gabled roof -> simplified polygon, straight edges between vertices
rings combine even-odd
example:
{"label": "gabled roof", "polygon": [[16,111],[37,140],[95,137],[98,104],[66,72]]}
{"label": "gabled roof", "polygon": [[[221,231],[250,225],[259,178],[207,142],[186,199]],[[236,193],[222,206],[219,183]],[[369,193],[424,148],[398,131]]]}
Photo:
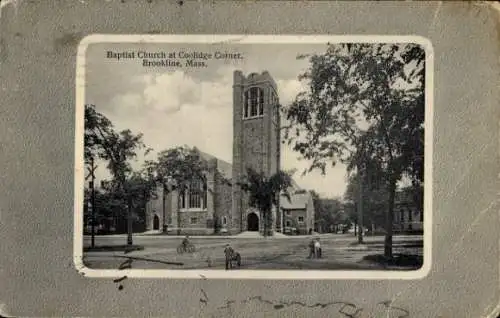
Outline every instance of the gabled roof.
{"label": "gabled roof", "polygon": [[232,166],[231,164],[212,155],[207,153],[200,150],[196,147],[194,147],[194,150],[198,152],[201,158],[207,161],[215,160],[217,164],[217,168],[221,173],[225,179],[230,180],[232,179]]}
{"label": "gabled roof", "polygon": [[219,171],[221,172],[225,179],[230,180],[232,179],[232,165],[223,160],[217,159],[217,166]]}
{"label": "gabled roof", "polygon": [[[225,179],[230,180],[232,180],[232,166],[231,164],[212,155],[208,153],[202,151],[196,147],[192,148],[198,152],[201,158],[207,161],[214,160],[216,160],[218,170],[221,172]],[[302,188],[297,184],[295,180],[291,180],[292,183],[288,190],[289,193],[296,195],[295,192],[302,190]],[[286,198],[284,199],[288,202]],[[307,202],[307,198],[306,200],[305,202]],[[305,203],[304,204],[305,207]]]}
{"label": "gabled roof", "polygon": [[280,207],[284,209],[305,209],[311,195],[308,191],[304,193],[291,193],[290,196],[290,201],[285,197],[287,196],[282,195],[280,199]]}

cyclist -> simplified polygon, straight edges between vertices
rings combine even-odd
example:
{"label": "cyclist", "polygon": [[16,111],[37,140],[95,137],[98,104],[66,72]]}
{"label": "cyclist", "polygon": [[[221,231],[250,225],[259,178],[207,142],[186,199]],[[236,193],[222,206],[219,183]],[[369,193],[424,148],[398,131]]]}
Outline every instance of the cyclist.
{"label": "cyclist", "polygon": [[189,237],[190,236],[186,235],[182,242],[182,245],[184,249],[187,249],[188,248],[190,244]]}

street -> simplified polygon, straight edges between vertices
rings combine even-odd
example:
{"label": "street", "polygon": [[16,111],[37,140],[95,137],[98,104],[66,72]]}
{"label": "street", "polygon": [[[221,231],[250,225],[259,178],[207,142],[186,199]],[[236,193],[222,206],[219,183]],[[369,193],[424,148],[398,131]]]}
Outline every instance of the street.
{"label": "street", "polygon": [[[138,235],[134,237],[134,245],[143,245],[145,250],[133,251],[126,254],[122,251],[99,251],[85,252],[83,261],[86,266],[95,269],[110,269],[117,268],[128,259],[133,259],[132,267],[142,269],[224,269],[225,263],[223,250],[226,244],[230,243],[233,248],[241,254],[242,260],[241,269],[309,269],[342,270],[358,269],[363,270],[378,270],[383,268],[380,264],[363,259],[368,255],[383,254],[383,236],[368,236],[364,238],[365,244],[361,246],[356,244],[357,240],[353,235],[324,234],[313,237],[320,237],[323,254],[321,259],[308,259],[308,244],[311,237],[307,236],[238,238],[239,237],[193,237],[189,239],[196,247],[196,251],[192,253],[177,254],[176,248],[182,242],[182,237],[162,236],[142,236]],[[422,256],[422,236],[401,236],[393,236],[394,244],[393,251],[395,255],[399,253]],[[124,245],[126,241],[126,235],[115,236],[96,236],[96,246],[105,246]],[[416,263],[404,266],[392,266],[384,269],[405,270],[414,270],[420,268]],[[84,246],[90,246],[90,238],[86,236],[84,240]]]}

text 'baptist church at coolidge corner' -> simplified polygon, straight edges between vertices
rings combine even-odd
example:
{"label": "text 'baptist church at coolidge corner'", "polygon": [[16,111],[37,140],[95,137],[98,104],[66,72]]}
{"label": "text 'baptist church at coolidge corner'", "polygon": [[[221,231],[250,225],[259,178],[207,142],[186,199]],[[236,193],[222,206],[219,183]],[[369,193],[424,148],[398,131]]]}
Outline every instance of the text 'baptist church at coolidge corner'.
{"label": "text 'baptist church at coolidge corner'", "polygon": [[185,61],[185,66],[190,67],[207,67],[206,61],[214,59],[215,60],[230,60],[243,59],[242,53],[225,52],[217,51],[213,53],[180,51],[176,52],[167,52],[161,51],[157,52],[137,51],[125,51],[121,52],[107,51],[105,56],[109,59],[121,60],[132,59],[142,59],[142,65],[146,67],[156,66],[173,67],[182,67],[180,60]]}
{"label": "text 'baptist church at coolidge corner'", "polygon": [[133,59],[137,58],[142,59],[197,59],[205,60],[216,59],[242,59],[243,57],[241,53],[223,52],[217,51],[213,53],[195,52],[187,52],[183,51],[175,52],[164,52],[162,51],[158,52],[136,51],[126,51],[122,52],[106,51],[106,57],[110,59]]}

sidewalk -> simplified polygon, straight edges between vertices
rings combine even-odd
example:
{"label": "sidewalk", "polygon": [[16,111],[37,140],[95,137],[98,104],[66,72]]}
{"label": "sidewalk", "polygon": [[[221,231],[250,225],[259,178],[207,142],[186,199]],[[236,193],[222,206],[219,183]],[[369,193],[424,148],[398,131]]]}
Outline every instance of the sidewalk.
{"label": "sidewalk", "polygon": [[[144,233],[134,233],[132,237],[147,237],[156,238],[175,239],[184,238],[186,235],[165,235],[158,233],[150,233],[146,232]],[[237,236],[223,235],[211,235],[207,236],[197,235],[190,235],[191,238],[214,239],[227,239],[234,238]],[[126,238],[128,234],[108,234],[106,235],[95,235],[96,238]],[[84,235],[83,237],[86,239],[90,239],[92,235]]]}
{"label": "sidewalk", "polygon": [[[259,239],[290,239],[305,238],[310,237],[309,235],[295,236],[297,235],[290,236],[281,234],[267,237],[260,235],[248,235],[242,233],[234,235],[189,235],[190,238],[195,239]],[[139,237],[143,238],[146,237],[153,238],[176,239],[176,240],[181,239],[185,237],[185,235],[165,235],[158,233],[150,233],[146,232],[144,233],[134,233],[132,237]],[[110,234],[108,235],[96,235],[95,238],[126,238],[128,234]],[[84,239],[91,239],[91,235],[84,235]],[[322,235],[315,235],[318,236]]]}

